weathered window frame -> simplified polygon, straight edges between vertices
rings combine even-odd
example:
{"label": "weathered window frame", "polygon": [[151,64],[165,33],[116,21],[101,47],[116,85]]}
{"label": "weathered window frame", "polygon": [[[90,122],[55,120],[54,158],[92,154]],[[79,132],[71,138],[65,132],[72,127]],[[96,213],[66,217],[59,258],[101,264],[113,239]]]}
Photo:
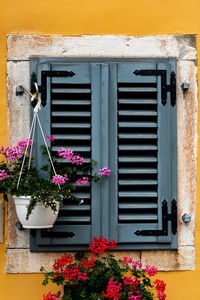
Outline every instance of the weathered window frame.
{"label": "weathered window frame", "polygon": [[[28,87],[29,85],[29,57],[34,56],[61,57],[65,56],[70,57],[163,57],[177,57],[177,87],[178,149],[178,200],[179,206],[178,217],[179,235],[178,242],[179,246],[178,250],[164,250],[130,251],[132,256],[142,259],[145,263],[157,265],[160,270],[191,270],[195,269],[195,247],[194,240],[195,218],[196,176],[197,138],[197,109],[198,107],[196,73],[197,75],[195,36],[158,36],[140,37],[118,36],[93,36],[71,37],[53,35],[49,36],[27,35],[20,36],[11,34],[8,38],[8,61],[7,65],[8,75],[8,119],[9,125],[8,140],[9,144],[13,144],[20,138],[26,136],[29,124],[29,98],[25,95],[18,97],[15,94],[16,85],[23,84]],[[28,231],[20,231],[15,227],[16,217],[13,203],[10,199],[8,211],[7,259],[7,273],[39,273],[40,265],[51,266],[53,259],[61,254],[59,253],[29,253]],[[187,224],[183,223],[181,217],[184,213],[188,213],[192,217],[192,221]],[[190,82],[190,89],[183,93],[180,85],[185,81]],[[120,252],[116,255],[122,255],[125,253]]]}

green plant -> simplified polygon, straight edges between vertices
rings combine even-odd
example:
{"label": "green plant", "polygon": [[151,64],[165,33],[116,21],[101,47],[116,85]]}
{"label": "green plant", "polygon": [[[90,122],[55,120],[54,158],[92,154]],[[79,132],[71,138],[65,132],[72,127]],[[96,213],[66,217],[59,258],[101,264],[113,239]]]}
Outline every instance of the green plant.
{"label": "green plant", "polygon": [[141,261],[135,261],[131,258],[125,257],[121,260],[117,260],[114,255],[109,253],[103,257],[105,250],[110,250],[116,248],[116,244],[115,241],[107,241],[105,238],[101,237],[98,239],[93,237],[93,242],[88,246],[93,255],[89,257],[84,256],[84,253],[77,253],[75,257],[65,254],[55,261],[52,272],[46,272],[43,266],[40,271],[45,271],[45,278],[42,285],[47,285],[49,281],[53,282],[59,286],[64,286],[64,293],[59,292],[55,294],[50,293],[43,296],[43,300],[51,300],[55,299],[70,300],[101,300],[106,299],[123,300],[127,299],[132,300],[151,300],[155,299],[155,291],[157,299],[162,300],[166,299],[165,288],[165,283],[161,280],[156,280],[152,283],[150,277],[156,275],[157,269],[153,266],[146,265],[144,268]]}
{"label": "green plant", "polygon": [[[35,207],[38,202],[42,202],[45,207],[51,207],[52,211],[56,211],[56,204],[55,200],[59,202],[62,206],[63,202],[63,199],[73,200],[81,203],[83,200],[77,198],[73,195],[79,188],[80,186],[93,181],[97,183],[101,179],[96,173],[92,175],[90,174],[95,163],[93,160],[91,164],[84,164],[84,159],[69,149],[62,148],[58,151],[57,156],[52,157],[53,164],[55,167],[56,175],[52,168],[47,155],[47,150],[43,145],[41,149],[44,158],[44,162],[46,162],[39,171],[34,165],[34,159],[32,156],[29,162],[27,158],[25,162],[20,180],[20,184],[18,184],[20,171],[22,165],[23,157],[26,147],[28,147],[27,156],[30,156],[30,149],[32,141],[27,139],[21,139],[15,147],[0,147],[0,153],[1,157],[0,164],[0,193],[4,193],[4,199],[7,200],[7,193],[18,196],[31,196],[30,202],[27,208],[27,219]],[[110,171],[106,168],[99,169],[99,174],[108,176]],[[45,137],[55,143],[53,136],[47,137]],[[40,171],[45,171],[45,178],[41,176]],[[68,164],[63,164],[64,159],[68,161]]]}

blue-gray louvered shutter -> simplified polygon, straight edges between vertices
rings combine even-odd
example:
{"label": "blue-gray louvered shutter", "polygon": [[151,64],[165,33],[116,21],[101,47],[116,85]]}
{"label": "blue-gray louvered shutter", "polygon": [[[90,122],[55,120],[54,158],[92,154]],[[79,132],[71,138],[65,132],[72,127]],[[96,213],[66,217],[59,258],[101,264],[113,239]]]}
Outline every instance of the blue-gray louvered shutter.
{"label": "blue-gray louvered shutter", "polygon": [[[100,145],[98,145],[98,140],[100,128],[100,112],[99,108],[100,90],[100,66],[97,64],[87,64],[89,63],[77,64],[45,62],[41,59],[33,59],[31,63],[31,75],[34,82],[36,79],[40,87],[43,103],[46,99],[45,105],[39,113],[40,119],[46,135],[54,134],[57,143],[51,149],[52,154],[55,155],[60,147],[70,148],[85,158],[85,163],[90,163],[91,157],[100,162]],[[65,200],[64,204],[60,209],[59,215],[53,229],[35,230],[31,230],[31,238],[30,251],[56,251],[68,250],[87,249],[88,245],[91,241],[93,236],[100,236],[100,203],[99,199],[100,195],[100,185],[96,184],[91,185],[84,186],[75,195],[85,202],[81,205],[75,204]],[[37,129],[35,153],[37,166],[39,168],[43,165],[41,151],[42,138],[39,129]],[[99,167],[99,163],[95,166],[94,173]],[[93,203],[91,203],[91,193],[93,193],[92,199]]]}
{"label": "blue-gray louvered shutter", "polygon": [[[108,166],[112,170],[110,178],[103,178],[101,185],[93,185],[88,193],[88,186],[83,193],[85,198],[85,205],[81,208],[73,204],[64,206],[56,224],[52,230],[45,230],[31,231],[31,251],[77,250],[86,249],[93,236],[103,236],[109,239],[117,239],[118,249],[173,249],[177,248],[176,217],[176,108],[170,91],[171,81],[171,74],[176,71],[174,59],[130,59],[126,60],[114,59],[88,59],[87,63],[71,64],[59,59],[54,63],[49,59],[33,59],[32,64],[31,75],[37,74],[37,80],[40,85],[42,71],[71,72],[77,74],[71,77],[59,76],[55,72],[53,77],[47,76],[46,80],[47,88],[47,105],[40,111],[43,115],[42,121],[47,133],[55,134],[60,143],[59,146],[70,146],[88,158],[92,157],[99,162],[95,171],[101,166]],[[147,75],[138,75],[133,72],[137,70],[147,71]],[[42,165],[39,150],[37,156],[38,166]],[[166,104],[162,103],[164,94],[167,95]],[[77,140],[79,129],[82,136]],[[166,83],[164,77],[160,74],[166,74]],[[92,199],[88,194],[92,193]],[[84,72],[88,75],[82,76]]]}
{"label": "blue-gray louvered shutter", "polygon": [[110,98],[110,121],[112,130],[110,130],[111,147],[110,148],[111,168],[113,172],[110,194],[110,239],[116,239],[119,249],[177,249],[177,228],[176,201],[177,197],[176,158],[176,125],[175,84],[175,58],[163,61],[138,61],[134,63],[118,63],[112,65],[113,75],[113,94]]}

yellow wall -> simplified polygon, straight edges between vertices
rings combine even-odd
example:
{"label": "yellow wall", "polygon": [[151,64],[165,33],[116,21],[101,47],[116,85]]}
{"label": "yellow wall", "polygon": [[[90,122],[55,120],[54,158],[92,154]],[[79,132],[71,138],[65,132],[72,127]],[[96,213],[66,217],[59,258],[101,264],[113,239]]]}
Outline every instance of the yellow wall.
{"label": "yellow wall", "polygon": [[[6,144],[7,134],[6,86],[6,35],[11,33],[20,34],[31,34],[35,33],[46,34],[57,34],[76,35],[85,34],[148,35],[171,34],[197,34],[197,45],[200,41],[200,4],[199,0],[182,1],[178,0],[94,0],[36,0],[32,1],[22,0],[2,0],[0,10],[0,145]],[[169,300],[200,300],[200,295],[199,291],[200,283],[200,205],[198,200],[200,199],[200,182],[198,173],[197,191],[196,216],[196,271],[174,272],[161,272],[159,276],[167,282],[167,295]],[[50,288],[44,289],[41,285],[43,276],[30,274],[26,275],[13,275],[5,273],[6,244],[0,244],[0,299],[13,300],[37,300],[42,299],[42,294]],[[198,62],[200,57],[200,47],[198,50]],[[199,157],[200,151],[197,152]],[[200,145],[198,142],[198,150]]]}

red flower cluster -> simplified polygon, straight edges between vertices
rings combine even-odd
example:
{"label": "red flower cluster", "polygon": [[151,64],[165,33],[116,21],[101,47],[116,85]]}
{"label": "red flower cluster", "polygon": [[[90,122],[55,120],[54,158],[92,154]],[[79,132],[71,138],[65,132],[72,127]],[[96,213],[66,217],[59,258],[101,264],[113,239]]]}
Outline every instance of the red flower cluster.
{"label": "red flower cluster", "polygon": [[129,295],[133,294],[137,289],[137,287],[140,283],[138,279],[137,278],[125,277],[124,280],[124,285],[128,285],[132,286],[130,288]]}
{"label": "red flower cluster", "polygon": [[166,285],[163,280],[158,280],[158,279],[154,281],[156,292],[157,290],[157,298],[159,298],[159,300],[165,300],[166,298],[166,294],[164,293]]}
{"label": "red flower cluster", "polygon": [[107,289],[107,293],[106,294],[103,290],[102,294],[103,292],[103,297],[106,298],[111,298],[109,299],[114,298],[112,299],[116,300],[120,299],[121,296],[120,293],[119,293],[122,288],[121,287],[121,283],[119,284],[118,285],[116,281],[115,283],[112,277],[108,283]]}
{"label": "red flower cluster", "polygon": [[62,270],[65,266],[71,263],[73,263],[73,256],[64,254],[65,255],[62,255],[60,259],[55,260],[55,262],[53,266],[54,270],[59,271],[57,270]]}
{"label": "red flower cluster", "polygon": [[116,248],[116,242],[115,240],[111,241],[108,241],[103,237],[98,238],[98,240],[95,236],[93,239],[93,241],[89,246],[89,250],[96,256],[102,255],[106,250],[108,250]]}
{"label": "red flower cluster", "polygon": [[95,260],[96,260],[94,256],[91,256],[93,257],[89,260],[85,258],[84,257],[82,263],[81,261],[82,266],[86,269],[87,268],[93,268],[95,265]]}
{"label": "red flower cluster", "polygon": [[63,278],[64,279],[68,279],[73,281],[76,280],[82,279],[83,280],[88,280],[87,273],[82,273],[76,264],[71,264],[74,262],[73,257],[74,256],[64,254],[61,258],[56,260],[53,266],[55,271],[54,276],[54,278],[58,278],[59,274],[62,274]]}
{"label": "red flower cluster", "polygon": [[58,299],[58,294],[51,294],[51,292],[49,292],[46,296],[44,293],[43,298],[43,300],[58,300],[59,298]]}

